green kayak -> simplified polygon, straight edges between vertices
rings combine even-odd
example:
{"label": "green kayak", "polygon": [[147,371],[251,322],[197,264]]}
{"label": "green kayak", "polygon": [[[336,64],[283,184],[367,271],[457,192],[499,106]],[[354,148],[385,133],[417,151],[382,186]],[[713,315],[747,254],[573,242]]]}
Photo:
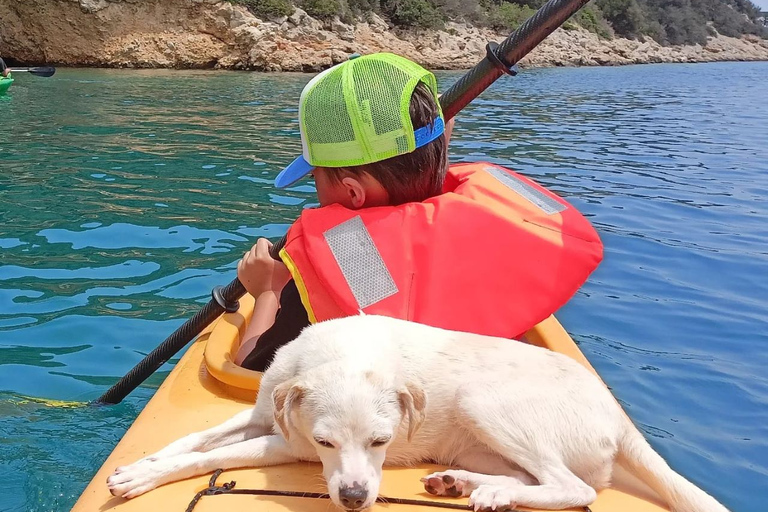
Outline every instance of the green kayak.
{"label": "green kayak", "polygon": [[10,77],[6,78],[0,78],[0,94],[1,94],[5,93],[12,84],[15,81],[11,78]]}

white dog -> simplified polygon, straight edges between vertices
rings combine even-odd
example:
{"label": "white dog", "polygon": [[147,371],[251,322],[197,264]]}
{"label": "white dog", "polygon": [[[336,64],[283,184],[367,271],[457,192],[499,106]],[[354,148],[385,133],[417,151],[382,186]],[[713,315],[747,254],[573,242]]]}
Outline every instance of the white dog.
{"label": "white dog", "polygon": [[552,351],[509,340],[443,330],[386,317],[360,316],[324,322],[306,328],[296,340],[281,348],[263,377],[255,408],[239,414],[217,427],[184,437],[151,456],[117,470],[106,481],[113,495],[132,498],[163,484],[222,468],[275,465],[300,460],[321,461],[332,502],[348,511],[371,507],[378,494],[383,464],[398,466],[430,462],[463,468],[433,474],[422,479],[428,492],[439,495],[468,496],[475,510],[521,506],[550,509],[586,506],[596,499],[596,490],[609,486],[615,464],[621,466],[650,486],[676,512],[728,512],[720,503],[670,469],[625,416],[611,394],[595,376],[570,358]]}

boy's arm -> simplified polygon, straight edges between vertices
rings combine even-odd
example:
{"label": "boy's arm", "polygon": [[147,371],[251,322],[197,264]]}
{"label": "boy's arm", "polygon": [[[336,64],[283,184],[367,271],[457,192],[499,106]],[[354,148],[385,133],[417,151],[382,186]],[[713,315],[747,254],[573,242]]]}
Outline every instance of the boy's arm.
{"label": "boy's arm", "polygon": [[258,337],[258,342],[250,353],[245,354],[240,365],[248,369],[259,371],[265,371],[274,357],[276,351],[296,338],[304,327],[310,325],[307,313],[303,306],[299,292],[294,281],[290,281],[284,288],[280,297],[280,308],[273,325]]}
{"label": "boy's arm", "polygon": [[252,352],[260,336],[274,324],[275,318],[279,308],[279,295],[272,292],[265,292],[258,296],[255,301],[253,316],[247,327],[243,336],[244,341],[239,348],[234,362],[238,365],[241,365],[246,356]]}
{"label": "boy's arm", "polygon": [[279,307],[280,293],[291,277],[287,268],[282,262],[274,260],[269,253],[272,243],[262,237],[244,256],[238,264],[238,277],[245,288],[255,299],[254,314],[243,336],[244,342],[241,346],[235,359],[235,364],[240,364],[245,357],[251,352],[257,341],[259,336],[272,326]]}

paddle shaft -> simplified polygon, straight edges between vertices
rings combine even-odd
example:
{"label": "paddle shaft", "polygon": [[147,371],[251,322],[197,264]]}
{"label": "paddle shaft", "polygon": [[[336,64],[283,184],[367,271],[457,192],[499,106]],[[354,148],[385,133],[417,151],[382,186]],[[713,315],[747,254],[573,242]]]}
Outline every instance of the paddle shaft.
{"label": "paddle shaft", "polygon": [[[493,52],[501,63],[511,67],[515,65],[535,47],[590,0],[550,0],[500,44]],[[441,106],[446,120],[451,119],[502,75],[506,72],[492,56],[487,55],[447,90],[440,98]]]}
{"label": "paddle shaft", "polygon": [[[497,47],[489,44],[489,54],[448,89],[440,98],[444,119],[449,120],[493,83],[497,79],[526,55],[589,0],[550,0]],[[235,279],[227,287],[215,289],[213,299],[149,354],[95,402],[109,405],[118,403],[225,311],[237,310],[237,301],[247,292],[239,280]],[[286,241],[284,236],[278,243],[274,244],[270,252],[273,258],[279,259],[278,253]]]}
{"label": "paddle shaft", "polygon": [[[96,403],[107,404],[117,404],[150,376],[190,341],[194,338],[208,325],[230,308],[226,308],[215,299],[213,299],[188,320],[170,336],[144,358],[106,392],[96,400]],[[246,293],[245,289],[237,278],[228,285],[222,289],[218,288],[214,292],[220,291],[220,296],[232,298],[232,302],[236,305],[238,299]]]}

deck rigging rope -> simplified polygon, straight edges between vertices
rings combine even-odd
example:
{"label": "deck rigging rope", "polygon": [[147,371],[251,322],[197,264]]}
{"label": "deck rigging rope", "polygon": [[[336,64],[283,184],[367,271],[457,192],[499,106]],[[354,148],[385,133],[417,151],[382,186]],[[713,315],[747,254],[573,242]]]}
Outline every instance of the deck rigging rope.
{"label": "deck rigging rope", "polygon": [[[267,496],[277,496],[303,498],[326,499],[330,498],[328,494],[311,492],[287,491],[264,489],[235,489],[236,481],[231,481],[220,486],[215,485],[217,478],[223,473],[224,469],[217,469],[209,481],[209,487],[197,493],[186,508],[185,512],[192,512],[199,501],[204,496],[213,496],[225,494],[233,494]],[[391,498],[379,496],[375,501],[379,503],[411,505],[460,510],[473,510],[468,504],[448,503],[436,501],[420,500],[397,498]],[[583,512],[591,512],[590,507],[583,507]],[[511,509],[507,512],[524,512],[517,509]]]}

